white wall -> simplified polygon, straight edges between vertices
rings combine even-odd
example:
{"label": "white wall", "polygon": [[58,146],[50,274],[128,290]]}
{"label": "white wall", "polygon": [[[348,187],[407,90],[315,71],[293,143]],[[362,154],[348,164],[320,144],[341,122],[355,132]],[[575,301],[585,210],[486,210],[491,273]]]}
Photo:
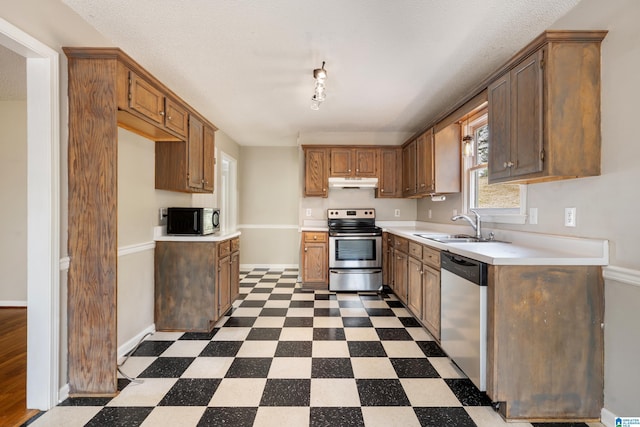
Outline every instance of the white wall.
{"label": "white wall", "polygon": [[27,299],[27,118],[26,101],[0,101],[0,153],[0,220],[0,285],[0,305],[26,305]]}
{"label": "white wall", "polygon": [[[610,31],[602,44],[602,80],[601,129],[602,135],[601,176],[528,185],[528,207],[538,207],[538,224],[517,226],[489,224],[490,227],[545,233],[608,239],[610,243],[610,268],[606,269],[605,292],[605,409],[620,416],[638,416],[640,411],[638,355],[640,350],[640,229],[634,224],[633,215],[640,211],[640,200],[638,186],[640,179],[640,167],[637,158],[638,144],[635,126],[637,113],[636,103],[640,96],[639,72],[640,64],[640,28],[637,24],[637,18],[640,14],[640,2],[629,0],[608,1],[605,5],[597,0],[583,0],[573,11],[553,25],[553,29],[604,29]],[[440,203],[423,200],[418,202],[418,219],[426,221],[428,208],[433,210],[433,222],[450,223],[451,209],[462,209],[462,199],[457,194]],[[563,227],[564,207],[577,207],[577,226],[572,228]]]}

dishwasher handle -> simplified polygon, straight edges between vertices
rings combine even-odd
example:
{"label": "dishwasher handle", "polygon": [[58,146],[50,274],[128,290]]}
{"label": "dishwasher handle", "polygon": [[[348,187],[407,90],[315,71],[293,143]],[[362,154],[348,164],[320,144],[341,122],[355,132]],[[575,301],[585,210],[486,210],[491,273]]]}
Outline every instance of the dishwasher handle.
{"label": "dishwasher handle", "polygon": [[473,283],[480,286],[487,286],[487,264],[482,262],[446,251],[441,251],[441,269],[448,271]]}

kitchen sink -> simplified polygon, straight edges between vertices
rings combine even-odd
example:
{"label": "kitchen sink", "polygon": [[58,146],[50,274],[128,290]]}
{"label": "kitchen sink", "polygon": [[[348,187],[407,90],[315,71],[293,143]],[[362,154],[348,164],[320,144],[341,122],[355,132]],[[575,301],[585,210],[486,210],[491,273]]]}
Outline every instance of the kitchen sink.
{"label": "kitchen sink", "polygon": [[[430,240],[436,241],[442,243],[473,243],[496,242],[500,242],[493,239],[477,238],[477,237],[464,234],[456,234],[452,235],[444,234],[432,234],[414,233],[415,236]],[[507,243],[506,241],[501,243]]]}

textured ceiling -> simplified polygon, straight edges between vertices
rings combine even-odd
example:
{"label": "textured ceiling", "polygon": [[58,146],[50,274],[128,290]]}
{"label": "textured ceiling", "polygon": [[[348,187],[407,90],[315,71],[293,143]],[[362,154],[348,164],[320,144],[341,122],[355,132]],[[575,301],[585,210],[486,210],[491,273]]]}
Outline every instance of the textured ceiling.
{"label": "textured ceiling", "polygon": [[[62,0],[111,41],[134,58],[241,145],[294,145],[305,134],[336,132],[412,133],[449,107],[517,51],[575,6],[580,0],[282,0],[254,1],[202,0],[177,1],[159,0]],[[327,78],[327,98],[318,111],[311,111],[310,102],[314,85],[312,70],[321,66],[326,60]]]}
{"label": "textured ceiling", "polygon": [[9,101],[26,100],[26,59],[5,47],[0,44],[0,101]]}

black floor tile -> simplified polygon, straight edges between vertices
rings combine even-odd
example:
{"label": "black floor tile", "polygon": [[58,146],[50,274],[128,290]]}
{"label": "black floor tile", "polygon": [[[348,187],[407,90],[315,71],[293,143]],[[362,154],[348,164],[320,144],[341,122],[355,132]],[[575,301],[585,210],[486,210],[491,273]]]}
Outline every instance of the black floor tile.
{"label": "black floor tile", "polygon": [[159,356],[171,346],[175,341],[157,341],[151,340],[141,342],[137,349],[130,355],[140,357],[155,357]]}
{"label": "black floor tile", "polygon": [[422,427],[440,427],[445,426],[468,427],[476,427],[476,425],[467,413],[462,407],[414,407],[414,411]]}
{"label": "black floor tile", "polygon": [[362,308],[364,307],[361,301],[355,300],[339,300],[338,303],[340,308]]}
{"label": "black floor tile", "polygon": [[439,378],[440,376],[437,371],[426,358],[392,358],[390,360],[399,378]]}
{"label": "black floor tile", "polygon": [[337,308],[314,308],[314,316],[319,317],[340,317],[341,315],[340,310]]}
{"label": "black floor tile", "polygon": [[[409,400],[399,380],[395,379],[357,379],[356,382],[362,406],[410,406]],[[454,425],[456,424],[441,424],[444,425]]]}
{"label": "black floor tile", "polygon": [[403,328],[376,328],[376,331],[381,341],[388,341],[392,340],[397,341],[401,340],[406,341],[412,341],[413,339],[409,333]]}
{"label": "black floor tile", "polygon": [[387,305],[391,308],[404,308],[404,306],[401,301],[395,300],[390,300],[392,301],[387,301]]}
{"label": "black floor tile", "polygon": [[369,317],[344,317],[342,318],[344,327],[371,327],[373,326]]}
{"label": "black floor tile", "polygon": [[235,357],[243,343],[242,341],[211,341],[202,351],[199,356],[202,357]]}
{"label": "black floor tile", "polygon": [[270,368],[272,358],[235,358],[225,376],[227,378],[266,378]]}
{"label": "black floor tile", "polygon": [[310,379],[267,379],[261,400],[260,406],[310,406]]}
{"label": "black floor tile", "polygon": [[246,339],[248,341],[257,340],[261,341],[274,340],[278,340],[281,332],[281,328],[253,328],[249,333]]}
{"label": "black floor tile", "polygon": [[349,349],[350,357],[386,357],[387,355],[382,344],[378,341],[350,341],[347,343]]}
{"label": "black floor tile", "polygon": [[311,378],[353,378],[354,375],[350,359],[348,358],[312,358],[312,369]]}
{"label": "black floor tile", "polygon": [[289,308],[314,308],[314,301],[294,300],[296,301],[291,301],[289,305]]}
{"label": "black floor tile", "polygon": [[338,297],[334,294],[328,294],[320,293],[316,293],[314,298],[316,299],[314,300],[336,300],[337,298]]}
{"label": "black floor tile", "polygon": [[57,405],[62,406],[71,406],[75,407],[86,406],[103,406],[110,402],[114,398],[110,397],[69,397],[62,402]]}
{"label": "black floor tile", "polygon": [[279,283],[274,287],[279,288],[294,288],[296,285],[296,283]]}
{"label": "black floor tile", "polygon": [[464,407],[465,406],[490,406],[492,403],[490,398],[485,393],[478,390],[471,380],[465,378],[463,379],[445,379],[445,381],[449,387]]}
{"label": "black floor tile", "polygon": [[221,381],[220,379],[181,378],[177,381],[163,398],[158,406],[207,406]]}
{"label": "black floor tile", "polygon": [[139,375],[139,378],[179,378],[193,361],[195,358],[181,357],[159,357]]}
{"label": "black floor tile", "polygon": [[361,300],[381,300],[382,298],[380,295],[376,294],[364,294],[360,293],[359,296]]}
{"label": "black floor tile", "polygon": [[404,327],[422,327],[422,326],[415,318],[411,317],[399,317],[398,319],[400,320]]}
{"label": "black floor tile", "polygon": [[357,407],[310,407],[310,427],[333,427],[337,426],[344,427],[364,427],[364,422],[361,409]]}
{"label": "black floor tile", "polygon": [[252,427],[257,413],[258,408],[254,407],[207,407],[197,426],[200,427],[217,427],[221,426],[240,427]]}
{"label": "black floor tile", "polygon": [[261,308],[265,305],[266,301],[264,300],[244,300],[239,306],[239,307],[248,308]]}
{"label": "black floor tile", "polygon": [[273,288],[269,287],[260,287],[262,288],[255,287],[252,291],[253,294],[262,294],[266,293],[270,294],[272,292]]}
{"label": "black floor tile", "polygon": [[312,357],[312,341],[279,341],[276,348],[275,357]]}
{"label": "black floor tile", "polygon": [[284,293],[283,294],[275,293],[277,294],[272,293],[269,297],[269,300],[291,300],[292,294],[288,294]]}
{"label": "black floor tile", "polygon": [[179,339],[180,340],[211,340],[219,330],[218,328],[214,328],[212,331],[208,332],[187,332],[182,335]]}
{"label": "black floor tile", "polygon": [[288,309],[286,308],[263,308],[260,313],[260,316],[267,317],[282,317],[286,316]]}
{"label": "black floor tile", "polygon": [[533,427],[588,427],[588,424],[579,422],[577,423],[568,423],[553,422],[549,423],[531,423]]}
{"label": "black floor tile", "polygon": [[313,328],[313,340],[342,340],[342,341],[346,340],[345,334],[343,328]]}
{"label": "black floor tile", "polygon": [[375,308],[366,308],[367,313],[371,316],[387,316],[387,317],[391,316],[395,316],[395,314],[391,309]]}
{"label": "black floor tile", "polygon": [[277,278],[262,278],[261,280],[260,278],[260,283],[277,283],[279,279]]}
{"label": "black floor tile", "polygon": [[87,424],[86,422],[85,427],[125,426],[139,426],[153,410],[153,407],[103,407]]}
{"label": "black floor tile", "polygon": [[224,323],[223,327],[252,327],[255,322],[257,318],[255,317],[241,317],[232,317],[228,318],[226,322]]}
{"label": "black floor tile", "polygon": [[128,379],[122,378],[118,378],[117,381],[117,389],[118,391],[122,391],[131,381]]}
{"label": "black floor tile", "polygon": [[447,355],[435,341],[416,341],[416,343],[427,357],[447,357]]}
{"label": "black floor tile", "polygon": [[313,327],[313,317],[287,317],[284,323],[284,327]]}

